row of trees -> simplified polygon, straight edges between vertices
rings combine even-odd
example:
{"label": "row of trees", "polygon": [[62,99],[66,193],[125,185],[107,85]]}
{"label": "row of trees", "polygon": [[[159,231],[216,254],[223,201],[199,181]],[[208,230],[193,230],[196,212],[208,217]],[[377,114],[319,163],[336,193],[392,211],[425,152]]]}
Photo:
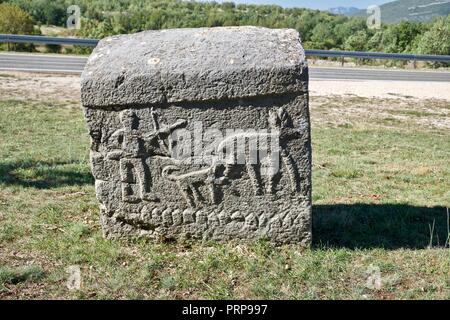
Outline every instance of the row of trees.
{"label": "row of trees", "polygon": [[[35,24],[65,26],[68,15],[67,8],[74,3],[81,7],[81,29],[75,34],[81,37],[100,38],[110,35],[135,32],[151,29],[190,27],[202,27],[252,25],[274,28],[296,28],[300,33],[306,48],[323,49],[331,49],[401,53],[450,54],[450,16],[440,18],[430,23],[404,22],[397,24],[384,25],[378,30],[368,29],[366,21],[360,18],[350,18],[321,11],[298,8],[283,8],[273,5],[237,5],[229,3],[169,0],[68,0],[0,0],[2,2],[20,7],[24,12],[26,19],[7,18],[4,12],[8,6],[4,4],[0,8],[0,33],[33,33],[29,20],[33,20]],[[15,26],[23,23],[22,29]]]}

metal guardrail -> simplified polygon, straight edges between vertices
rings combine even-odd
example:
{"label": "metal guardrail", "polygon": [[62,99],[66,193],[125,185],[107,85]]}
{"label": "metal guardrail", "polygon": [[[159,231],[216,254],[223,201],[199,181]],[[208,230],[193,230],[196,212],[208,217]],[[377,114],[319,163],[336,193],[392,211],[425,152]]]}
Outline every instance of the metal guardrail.
{"label": "metal guardrail", "polygon": [[0,43],[34,43],[56,45],[71,45],[90,46],[94,47],[98,44],[99,40],[93,39],[71,38],[56,37],[40,36],[18,35],[4,34],[0,34]]}
{"label": "metal guardrail", "polygon": [[408,54],[387,53],[371,52],[346,51],[320,50],[305,50],[307,56],[330,57],[334,57],[339,58],[348,57],[364,59],[388,59],[399,60],[422,61],[449,62],[450,62],[450,55],[430,55]]}
{"label": "metal guardrail", "polygon": [[[343,58],[347,57],[365,59],[387,59],[400,60],[421,61],[450,62],[450,55],[430,55],[408,54],[387,53],[371,52],[344,51],[324,50],[305,50],[306,56],[328,57]],[[94,47],[98,44],[99,40],[93,39],[71,38],[40,36],[17,35],[5,34],[0,34],[0,43],[34,43],[60,45],[72,45],[89,46]]]}

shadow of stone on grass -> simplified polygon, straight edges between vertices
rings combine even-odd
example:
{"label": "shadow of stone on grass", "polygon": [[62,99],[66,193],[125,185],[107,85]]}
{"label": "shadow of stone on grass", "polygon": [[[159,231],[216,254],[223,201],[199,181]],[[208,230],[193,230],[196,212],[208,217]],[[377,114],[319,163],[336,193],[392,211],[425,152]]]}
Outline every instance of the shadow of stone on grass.
{"label": "shadow of stone on grass", "polygon": [[31,160],[20,162],[0,162],[0,185],[13,186],[20,186],[28,188],[47,189],[69,186],[85,185],[95,183],[89,169],[88,165],[78,162],[63,161],[57,162],[35,161]]}
{"label": "shadow of stone on grass", "polygon": [[448,236],[446,207],[421,207],[404,204],[337,204],[335,205],[313,205],[313,247],[324,247],[358,249],[369,249],[380,248],[393,250],[401,248],[416,249],[423,249],[429,246],[431,237],[430,230],[434,222],[433,246],[444,246]]}

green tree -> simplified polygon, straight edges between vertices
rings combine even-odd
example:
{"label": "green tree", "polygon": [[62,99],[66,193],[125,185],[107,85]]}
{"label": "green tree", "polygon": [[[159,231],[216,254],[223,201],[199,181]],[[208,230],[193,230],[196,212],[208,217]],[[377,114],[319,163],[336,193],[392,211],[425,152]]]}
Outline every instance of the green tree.
{"label": "green tree", "polygon": [[368,41],[367,45],[367,49],[368,51],[379,52],[383,51],[382,43],[384,34],[384,32],[383,30],[379,30],[372,35]]}
{"label": "green tree", "polygon": [[322,22],[322,23],[317,24],[315,28],[313,30],[311,38],[311,45],[315,46],[316,49],[330,49],[334,48],[336,44],[335,37],[335,36],[332,29],[330,25]]}
{"label": "green tree", "polygon": [[365,51],[367,48],[368,36],[366,32],[366,31],[361,30],[352,35],[348,37],[344,44],[344,48],[345,50],[354,51]]}
{"label": "green tree", "polygon": [[46,23],[44,24],[58,25],[62,25],[66,22],[67,16],[67,7],[59,5],[60,4],[52,2],[43,8],[42,16],[43,14],[42,21]]}
{"label": "green tree", "polygon": [[[9,34],[35,34],[34,27],[34,22],[30,15],[26,12],[21,9],[17,6],[4,3],[0,4],[0,33]],[[7,50],[23,50],[30,51],[34,48],[33,45],[25,44],[13,44],[7,43]]]}
{"label": "green tree", "polygon": [[429,30],[424,33],[417,41],[417,52],[423,54],[450,55],[450,14],[449,16],[437,19],[433,24]]}
{"label": "green tree", "polygon": [[0,6],[0,33],[11,34],[34,34],[34,22],[30,15],[17,6],[15,5],[11,5],[3,2]]}
{"label": "green tree", "polygon": [[367,22],[362,19],[357,18],[353,18],[346,21],[344,21],[335,25],[334,29],[334,33],[336,37],[336,41],[339,45],[343,45],[348,38],[357,32],[362,30],[366,30],[367,28]]}
{"label": "green tree", "polygon": [[413,44],[417,36],[422,32],[423,28],[422,24],[414,22],[404,21],[398,24],[394,24],[390,25],[385,29],[381,38],[380,49],[385,52],[398,53],[407,53],[413,51]]}

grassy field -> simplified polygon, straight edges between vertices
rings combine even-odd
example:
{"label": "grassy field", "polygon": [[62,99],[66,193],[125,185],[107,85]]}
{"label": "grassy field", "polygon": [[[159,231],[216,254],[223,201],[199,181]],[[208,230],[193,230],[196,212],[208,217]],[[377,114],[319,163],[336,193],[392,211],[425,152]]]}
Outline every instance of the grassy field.
{"label": "grassy field", "polygon": [[[313,145],[314,151],[313,198],[314,202],[313,245],[311,249],[303,249],[295,245],[275,247],[263,241],[249,245],[206,243],[153,244],[144,240],[110,241],[103,239],[98,220],[98,209],[88,162],[88,139],[80,106],[60,102],[8,100],[4,95],[0,103],[0,298],[79,298],[83,299],[130,298],[170,299],[199,298],[214,299],[223,298],[254,299],[450,299],[450,249],[444,247],[448,236],[446,207],[450,207],[450,107],[448,101],[383,100],[346,97],[312,98]],[[83,285],[80,290],[70,290],[66,287],[69,266],[80,266]]]}

